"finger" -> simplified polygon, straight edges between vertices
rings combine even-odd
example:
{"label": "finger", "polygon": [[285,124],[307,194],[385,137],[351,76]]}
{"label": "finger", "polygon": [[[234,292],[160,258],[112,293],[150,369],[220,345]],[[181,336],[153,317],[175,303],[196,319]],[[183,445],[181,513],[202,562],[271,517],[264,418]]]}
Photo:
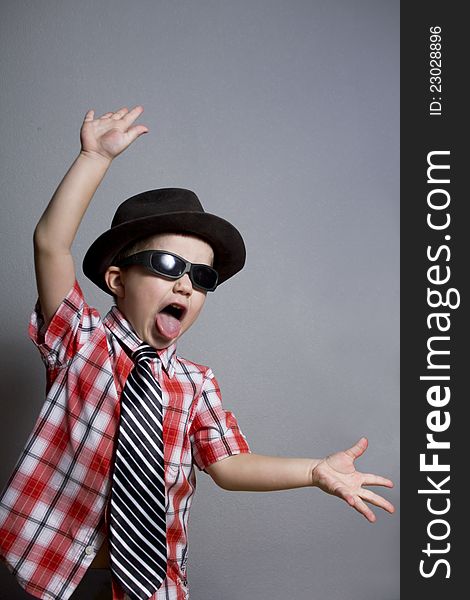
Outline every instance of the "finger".
{"label": "finger", "polygon": [[387,487],[391,488],[394,487],[393,482],[389,479],[370,473],[363,474],[364,481],[362,485],[378,485]]}
{"label": "finger", "polygon": [[356,510],[362,514],[368,521],[372,523],[376,521],[376,517],[374,513],[367,505],[362,499],[356,497],[355,502],[355,506]]}
{"label": "finger", "polygon": [[363,437],[358,441],[358,442],[349,449],[344,452],[353,458],[353,461],[364,453],[368,446],[368,442],[367,438]]}
{"label": "finger", "polygon": [[369,490],[362,490],[361,496],[364,500],[378,507],[383,509],[392,514],[395,510],[394,506],[388,501],[384,498],[377,494]]}
{"label": "finger", "polygon": [[85,121],[92,121],[94,117],[94,111],[95,110],[91,109],[90,110],[89,109],[85,115],[84,120]]}
{"label": "finger", "polygon": [[376,521],[376,517],[373,512],[361,498],[357,496],[353,496],[348,503],[367,519],[368,521],[372,523]]}
{"label": "finger", "polygon": [[113,112],[108,112],[104,114],[99,118],[101,119],[105,119],[110,118],[113,114]]}
{"label": "finger", "polygon": [[125,115],[124,115],[122,120],[129,126],[143,113],[144,109],[141,105],[137,105]]}
{"label": "finger", "polygon": [[116,111],[115,111],[111,118],[115,120],[121,119],[123,116],[129,112],[129,109],[127,107],[123,107]]}
{"label": "finger", "polygon": [[127,132],[129,143],[131,143],[141,135],[147,133],[149,131],[147,127],[143,125],[138,125],[131,127]]}

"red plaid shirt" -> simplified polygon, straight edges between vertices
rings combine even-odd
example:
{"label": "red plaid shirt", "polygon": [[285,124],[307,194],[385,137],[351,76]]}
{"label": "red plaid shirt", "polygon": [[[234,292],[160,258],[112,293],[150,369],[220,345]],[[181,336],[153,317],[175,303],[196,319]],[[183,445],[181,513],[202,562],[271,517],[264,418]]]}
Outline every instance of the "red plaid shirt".
{"label": "red plaid shirt", "polygon": [[[107,505],[110,493],[114,447],[119,419],[119,398],[133,363],[129,356],[142,342],[115,305],[102,321],[98,312],[87,305],[77,281],[46,328],[37,303],[29,327],[30,337],[37,346],[47,370],[47,397],[33,431],[0,499],[0,555],[25,590],[40,599],[67,600],[83,577],[107,534]],[[250,450],[233,413],[223,410],[218,384],[210,369],[178,357],[173,345],[158,352],[159,358],[152,361],[152,368],[161,385],[163,393],[165,475],[167,495],[167,533],[168,561],[167,576],[161,588],[151,600],[183,600],[189,597],[186,575],[188,552],[187,529],[189,512],[196,485],[195,465],[200,470],[225,457]],[[115,598],[123,597],[115,592]]]}

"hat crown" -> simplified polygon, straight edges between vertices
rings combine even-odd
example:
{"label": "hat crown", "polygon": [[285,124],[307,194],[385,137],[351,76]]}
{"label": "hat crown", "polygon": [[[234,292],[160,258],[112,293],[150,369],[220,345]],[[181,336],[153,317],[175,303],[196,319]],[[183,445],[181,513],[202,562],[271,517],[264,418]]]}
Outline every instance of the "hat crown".
{"label": "hat crown", "polygon": [[183,212],[185,213],[192,212],[204,213],[204,210],[196,194],[191,190],[180,188],[161,188],[140,193],[124,201],[117,209],[111,224],[112,228],[127,222],[142,218],[154,217],[163,214]]}

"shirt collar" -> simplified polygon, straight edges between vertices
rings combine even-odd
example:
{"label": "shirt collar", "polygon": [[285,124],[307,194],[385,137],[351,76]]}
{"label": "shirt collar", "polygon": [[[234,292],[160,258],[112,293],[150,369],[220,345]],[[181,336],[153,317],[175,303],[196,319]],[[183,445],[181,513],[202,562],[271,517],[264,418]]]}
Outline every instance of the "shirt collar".
{"label": "shirt collar", "polygon": [[[127,350],[130,356],[143,342],[138,336],[130,323],[116,305],[113,305],[105,317],[103,323]],[[176,356],[176,342],[163,349],[155,349],[165,371],[170,378],[174,376]]]}

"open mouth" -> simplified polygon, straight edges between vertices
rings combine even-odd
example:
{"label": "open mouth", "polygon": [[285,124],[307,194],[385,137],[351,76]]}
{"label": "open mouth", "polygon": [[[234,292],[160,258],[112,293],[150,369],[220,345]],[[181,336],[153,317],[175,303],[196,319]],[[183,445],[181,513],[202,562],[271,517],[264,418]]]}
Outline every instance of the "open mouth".
{"label": "open mouth", "polygon": [[187,311],[186,307],[177,303],[171,303],[166,306],[156,314],[155,325],[160,335],[162,336],[167,340],[175,339],[181,335],[183,324],[182,326],[182,321]]}
{"label": "open mouth", "polygon": [[183,307],[177,304],[172,303],[168,305],[159,312],[161,312],[169,315],[180,321],[183,317],[186,311],[187,310]]}

